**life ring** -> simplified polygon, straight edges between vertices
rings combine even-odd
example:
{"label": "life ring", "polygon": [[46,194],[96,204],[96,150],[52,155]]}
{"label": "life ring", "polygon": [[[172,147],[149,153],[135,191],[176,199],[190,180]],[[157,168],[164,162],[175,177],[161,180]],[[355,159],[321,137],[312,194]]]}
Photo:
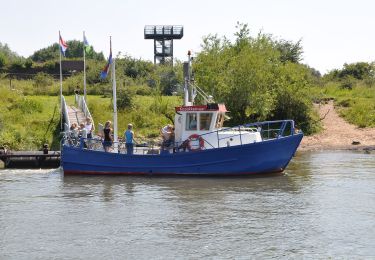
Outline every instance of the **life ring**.
{"label": "life ring", "polygon": [[[204,149],[204,142],[205,142],[203,138],[199,135],[197,134],[193,134],[189,136],[187,140],[188,140],[188,142],[187,146],[190,151],[196,151]],[[199,147],[195,148],[192,148],[191,143],[192,141],[196,141],[198,140],[199,142]]]}

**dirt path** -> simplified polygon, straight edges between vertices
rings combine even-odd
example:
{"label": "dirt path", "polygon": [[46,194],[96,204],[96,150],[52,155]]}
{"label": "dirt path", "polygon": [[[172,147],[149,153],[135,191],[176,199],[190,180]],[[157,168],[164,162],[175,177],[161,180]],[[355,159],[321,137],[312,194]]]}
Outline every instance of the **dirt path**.
{"label": "dirt path", "polygon": [[[328,104],[316,106],[322,119],[326,115],[322,122],[324,130],[321,133],[311,136],[304,137],[298,150],[360,150],[364,149],[369,150],[375,150],[375,128],[359,128],[354,125],[348,123],[338,115],[334,108],[332,100]],[[352,142],[360,142],[356,145]]]}

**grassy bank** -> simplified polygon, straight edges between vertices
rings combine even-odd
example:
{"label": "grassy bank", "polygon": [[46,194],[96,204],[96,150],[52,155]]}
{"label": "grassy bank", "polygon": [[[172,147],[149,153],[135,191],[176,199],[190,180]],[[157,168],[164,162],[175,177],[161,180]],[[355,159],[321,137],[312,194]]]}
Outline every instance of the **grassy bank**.
{"label": "grassy bank", "polygon": [[1,94],[0,97],[0,146],[5,146],[14,150],[37,150],[41,148],[44,143],[48,143],[53,149],[59,149],[59,123],[60,121],[58,103],[58,96],[24,96],[21,92],[4,87],[0,87]]}
{"label": "grassy bank", "polygon": [[[158,136],[161,127],[168,123],[172,123],[164,114],[169,116],[174,114],[174,107],[181,104],[181,98],[173,96],[134,96],[133,101],[133,107],[118,111],[118,128],[119,136],[122,136],[127,127],[128,123],[133,123],[135,134],[141,139],[154,138]],[[96,126],[100,123],[104,124],[108,120],[113,121],[112,111],[113,111],[111,98],[106,98],[99,96],[88,96],[88,103],[90,111],[95,121]]]}
{"label": "grassy bank", "polygon": [[[11,90],[7,87],[0,87],[1,94],[0,99],[0,146],[5,146],[13,150],[39,150],[44,143],[48,143],[53,150],[59,150],[60,133],[59,100],[59,96],[24,96],[21,91]],[[144,96],[134,96],[132,107],[118,111],[119,135],[121,137],[128,123],[132,123],[139,140],[158,137],[160,128],[171,121],[163,114],[173,114],[174,107],[182,102],[179,97]],[[99,96],[88,96],[88,104],[96,124],[103,123],[108,120],[113,121],[112,110],[112,99]],[[74,96],[67,96],[67,102],[74,105]]]}
{"label": "grassy bank", "polygon": [[320,101],[324,100],[333,99],[335,102],[335,106],[339,112],[340,116],[342,116],[347,121],[360,127],[375,127],[375,87],[364,84],[360,82],[352,87],[348,88],[343,87],[341,83],[335,82],[329,82],[323,87],[316,87],[312,89],[313,96],[316,101]]}

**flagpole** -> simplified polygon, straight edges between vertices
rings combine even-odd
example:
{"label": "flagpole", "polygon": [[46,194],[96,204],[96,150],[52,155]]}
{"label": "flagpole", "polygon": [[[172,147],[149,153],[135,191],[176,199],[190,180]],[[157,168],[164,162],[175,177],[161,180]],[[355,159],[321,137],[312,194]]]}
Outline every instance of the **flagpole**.
{"label": "flagpole", "polygon": [[[114,151],[117,152],[118,152],[118,135],[117,116],[117,105],[116,86],[115,67],[115,60],[112,55],[112,74],[113,96],[113,110],[114,132]],[[110,39],[110,53],[112,54],[112,47],[111,36]]]}
{"label": "flagpole", "polygon": [[59,32],[59,39],[58,43],[59,47],[59,51],[60,55],[59,54],[60,71],[60,116],[60,129],[63,129],[62,116],[63,116],[62,113],[63,110],[62,105],[63,107],[62,100],[62,57],[61,53],[60,38],[61,38],[60,31]]}
{"label": "flagpole", "polygon": [[86,52],[85,49],[85,31],[83,31],[83,54],[84,68],[83,72],[84,76],[84,83],[83,81],[84,87],[84,99],[87,106],[86,91],[86,67],[85,52]]}

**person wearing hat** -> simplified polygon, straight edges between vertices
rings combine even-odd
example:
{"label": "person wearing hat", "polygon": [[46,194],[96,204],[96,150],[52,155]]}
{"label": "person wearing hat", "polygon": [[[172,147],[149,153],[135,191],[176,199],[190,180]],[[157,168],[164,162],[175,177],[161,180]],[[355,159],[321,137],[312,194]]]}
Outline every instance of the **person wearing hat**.
{"label": "person wearing hat", "polygon": [[168,124],[160,130],[161,135],[163,139],[162,145],[162,149],[168,149],[174,142],[174,128],[172,125]]}
{"label": "person wearing hat", "polygon": [[128,128],[125,132],[124,136],[126,141],[125,145],[126,145],[127,154],[129,155],[133,154],[134,148],[134,132],[132,131],[133,127],[133,125],[132,124],[128,124]]}

